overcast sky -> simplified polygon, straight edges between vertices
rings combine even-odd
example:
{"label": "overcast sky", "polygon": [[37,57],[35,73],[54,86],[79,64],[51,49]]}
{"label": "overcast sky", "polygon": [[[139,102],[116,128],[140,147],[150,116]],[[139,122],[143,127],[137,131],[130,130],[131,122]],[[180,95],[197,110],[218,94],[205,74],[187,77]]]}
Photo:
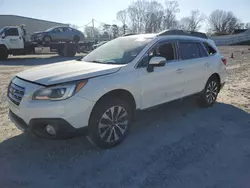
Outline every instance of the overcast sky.
{"label": "overcast sky", "polygon": [[[108,24],[116,23],[120,23],[115,21],[117,11],[127,8],[128,6],[133,0],[0,0],[0,14],[10,14],[30,17],[65,23],[69,23],[77,25],[82,26],[90,22],[92,18],[93,18],[101,22],[110,23]],[[250,22],[250,0],[178,0],[180,7],[180,13],[177,14],[178,18],[189,15],[190,11],[193,10],[198,9],[202,12],[208,15],[215,9],[221,9],[234,12],[236,16],[244,22]],[[157,0],[163,3],[165,0]]]}

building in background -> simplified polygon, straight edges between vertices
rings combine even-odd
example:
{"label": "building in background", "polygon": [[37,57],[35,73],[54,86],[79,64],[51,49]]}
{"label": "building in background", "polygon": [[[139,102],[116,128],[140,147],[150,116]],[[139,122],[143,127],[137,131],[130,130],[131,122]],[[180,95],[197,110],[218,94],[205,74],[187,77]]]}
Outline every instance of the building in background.
{"label": "building in background", "polygon": [[38,31],[44,31],[52,27],[59,26],[69,26],[69,24],[66,24],[54,22],[43,20],[31,18],[14,15],[0,15],[0,29],[6,26],[19,26],[23,24],[25,25],[25,27],[28,36]]}

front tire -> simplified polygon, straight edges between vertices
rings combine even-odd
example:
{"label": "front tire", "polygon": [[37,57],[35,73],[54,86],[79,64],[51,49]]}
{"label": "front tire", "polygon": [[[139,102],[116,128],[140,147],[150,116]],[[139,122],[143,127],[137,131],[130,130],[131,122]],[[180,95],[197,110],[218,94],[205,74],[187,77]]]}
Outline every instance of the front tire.
{"label": "front tire", "polygon": [[44,37],[43,38],[43,42],[48,43],[50,43],[52,40],[50,36],[46,36]]}
{"label": "front tire", "polygon": [[114,147],[120,144],[127,136],[132,115],[132,111],[129,105],[126,101],[118,99],[110,99],[108,100],[103,100],[98,103],[95,107],[91,115],[89,125],[89,133],[88,138],[90,142],[99,147],[105,149]]}
{"label": "front tire", "polygon": [[197,101],[197,104],[201,107],[209,107],[213,106],[216,101],[217,97],[219,92],[220,86],[219,80],[214,76],[208,80],[204,90],[202,91],[200,96],[199,97]]}
{"label": "front tire", "polygon": [[8,58],[8,52],[5,48],[1,48],[0,51],[0,60],[7,60]]}

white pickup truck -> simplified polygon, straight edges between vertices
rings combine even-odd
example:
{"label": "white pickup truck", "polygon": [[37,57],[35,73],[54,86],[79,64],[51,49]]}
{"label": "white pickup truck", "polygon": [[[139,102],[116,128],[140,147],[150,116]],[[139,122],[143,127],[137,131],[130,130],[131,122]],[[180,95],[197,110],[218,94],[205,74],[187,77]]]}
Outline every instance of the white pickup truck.
{"label": "white pickup truck", "polygon": [[0,31],[0,60],[5,60],[7,59],[9,55],[22,55],[33,54],[36,52],[35,48],[40,47],[49,47],[51,51],[52,49],[57,51],[57,53],[61,56],[75,56],[76,52],[78,52],[80,47],[81,43],[78,44],[74,43],[60,43],[40,44],[34,43],[24,40],[22,33],[22,29],[18,26],[9,26],[2,28]]}

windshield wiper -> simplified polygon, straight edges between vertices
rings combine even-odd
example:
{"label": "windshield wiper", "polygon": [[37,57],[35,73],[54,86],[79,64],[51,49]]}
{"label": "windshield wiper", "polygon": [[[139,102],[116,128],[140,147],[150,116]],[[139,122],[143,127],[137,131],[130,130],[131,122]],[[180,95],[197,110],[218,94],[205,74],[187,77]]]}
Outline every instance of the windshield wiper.
{"label": "windshield wiper", "polygon": [[102,64],[118,64],[114,61],[106,61],[94,60],[90,60],[92,61],[88,61],[86,62],[90,62]]}
{"label": "windshield wiper", "polygon": [[99,60],[98,60],[93,60],[89,62],[98,63],[104,64],[107,63]]}

